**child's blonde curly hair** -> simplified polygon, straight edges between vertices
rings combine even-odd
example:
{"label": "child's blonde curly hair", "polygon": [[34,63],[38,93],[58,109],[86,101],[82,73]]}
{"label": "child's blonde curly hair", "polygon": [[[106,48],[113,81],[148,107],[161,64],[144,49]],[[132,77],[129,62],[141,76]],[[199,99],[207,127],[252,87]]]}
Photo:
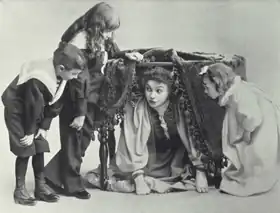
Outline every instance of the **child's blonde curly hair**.
{"label": "child's blonde curly hair", "polygon": [[215,63],[205,68],[206,70],[200,75],[202,75],[202,79],[207,78],[215,85],[217,91],[224,93],[225,92],[228,90],[234,81],[236,75],[231,67],[226,65],[223,63]]}

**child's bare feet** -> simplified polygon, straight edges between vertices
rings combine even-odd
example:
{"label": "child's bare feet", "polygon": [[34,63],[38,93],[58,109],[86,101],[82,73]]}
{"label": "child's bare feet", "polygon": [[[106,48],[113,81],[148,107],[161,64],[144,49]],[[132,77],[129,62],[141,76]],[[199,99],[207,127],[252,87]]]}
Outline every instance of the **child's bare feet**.
{"label": "child's bare feet", "polygon": [[206,175],[204,171],[196,170],[196,188],[197,192],[202,193],[204,193],[208,192],[208,183]]}
{"label": "child's bare feet", "polygon": [[139,175],[134,179],[136,192],[137,195],[146,195],[150,193],[151,191],[149,187],[145,181],[144,179],[144,175],[140,174],[142,175]]}

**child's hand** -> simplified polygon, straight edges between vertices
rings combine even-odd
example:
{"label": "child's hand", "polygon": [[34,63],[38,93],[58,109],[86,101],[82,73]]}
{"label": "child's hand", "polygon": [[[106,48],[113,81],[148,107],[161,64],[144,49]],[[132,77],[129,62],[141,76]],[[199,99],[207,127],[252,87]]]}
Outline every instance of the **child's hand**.
{"label": "child's hand", "polygon": [[128,59],[136,61],[140,61],[143,60],[143,55],[138,52],[132,52],[130,53],[126,53],[125,55]]}
{"label": "child's hand", "polygon": [[45,139],[47,138],[47,130],[41,129],[39,129],[35,137],[36,140],[40,135]]}
{"label": "child's hand", "polygon": [[73,121],[70,125],[70,127],[75,128],[79,131],[83,126],[85,118],[85,116],[79,116],[75,118],[74,119]]}
{"label": "child's hand", "polygon": [[30,146],[33,142],[34,138],[34,134],[30,134],[32,135],[26,135],[22,138],[20,140],[20,144],[23,146]]}

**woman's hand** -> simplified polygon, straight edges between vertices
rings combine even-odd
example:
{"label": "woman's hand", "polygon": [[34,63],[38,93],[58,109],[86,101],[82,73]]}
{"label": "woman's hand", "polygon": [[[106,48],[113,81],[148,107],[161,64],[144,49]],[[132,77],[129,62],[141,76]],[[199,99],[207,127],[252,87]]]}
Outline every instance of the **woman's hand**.
{"label": "woman's hand", "polygon": [[143,60],[143,55],[138,52],[132,52],[130,53],[125,53],[125,55],[128,59],[136,61],[140,61]]}
{"label": "woman's hand", "polygon": [[22,138],[20,140],[20,144],[23,146],[30,146],[33,142],[34,138],[34,134],[30,134],[32,135],[26,135]]}
{"label": "woman's hand", "polygon": [[73,121],[70,125],[70,127],[75,128],[79,131],[80,129],[81,131],[81,127],[82,128],[84,124],[85,116],[79,116],[75,118],[74,119]]}
{"label": "woman's hand", "polygon": [[47,138],[47,130],[41,129],[39,129],[35,137],[36,140],[40,135],[45,139]]}

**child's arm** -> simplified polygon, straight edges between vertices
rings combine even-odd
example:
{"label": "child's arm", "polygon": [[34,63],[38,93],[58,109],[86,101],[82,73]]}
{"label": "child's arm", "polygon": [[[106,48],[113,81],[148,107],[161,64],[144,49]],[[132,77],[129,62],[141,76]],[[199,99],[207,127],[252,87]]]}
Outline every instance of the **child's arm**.
{"label": "child's arm", "polygon": [[73,80],[69,81],[69,87],[71,95],[72,102],[74,103],[75,107],[74,106],[75,111],[73,112],[75,117],[73,121],[70,125],[70,126],[79,130],[82,128],[87,111],[87,107],[89,91],[89,76],[88,72],[84,71],[84,72],[80,74],[78,78]]}
{"label": "child's arm", "polygon": [[39,80],[35,79],[31,79],[25,83],[25,90],[24,94],[25,98],[24,105],[24,114],[25,118],[24,120],[25,130],[25,134],[28,135],[34,135],[37,129],[37,123],[38,119],[40,119],[44,110],[45,102],[49,100],[50,100],[51,96],[47,90],[47,89]]}
{"label": "child's arm", "polygon": [[237,120],[239,124],[245,130],[245,134],[253,132],[256,128],[260,126],[262,122],[262,113],[258,103],[257,96],[249,91],[246,91],[242,90],[242,95],[241,93],[236,96],[235,95],[236,113]]}
{"label": "child's arm", "polygon": [[24,122],[25,136],[21,139],[21,143],[29,145],[33,142],[34,136],[37,130],[37,123],[42,117],[44,110],[45,103],[51,99],[51,95],[48,91],[44,84],[42,84],[39,80],[35,79],[31,79],[25,83],[23,88],[24,90]]}
{"label": "child's arm", "polygon": [[[83,124],[84,118],[86,114],[87,110],[88,84],[86,74],[83,73],[87,71],[85,71],[79,75],[78,79],[73,79],[68,82],[68,84],[71,95],[72,103],[76,106],[74,107],[75,111],[73,112],[75,118],[73,123],[70,125],[74,128],[80,128]],[[45,109],[43,122],[41,123],[40,128],[46,131],[49,130],[52,121],[61,111],[63,107],[63,98],[61,97],[57,102],[52,105],[48,105]]]}
{"label": "child's arm", "polygon": [[44,110],[44,117],[40,125],[40,129],[41,129],[45,131],[49,130],[50,128],[51,123],[53,119],[54,118],[60,114],[61,110],[63,107],[63,98],[61,97],[58,101],[51,105],[47,105]]}
{"label": "child's arm", "polygon": [[111,40],[107,40],[105,43],[105,49],[108,53],[108,59],[117,58],[126,58],[131,60],[140,61],[143,59],[143,55],[137,52],[128,50],[122,51],[120,49],[116,43],[117,42],[115,42]]}
{"label": "child's arm", "polygon": [[69,87],[72,101],[74,102],[75,106],[75,111],[74,113],[75,117],[81,116],[85,116],[87,112],[87,101],[89,90],[89,75],[87,71],[84,71],[79,75],[77,79],[73,79],[69,81]]}
{"label": "child's arm", "polygon": [[105,50],[107,51],[108,55],[108,59],[117,58],[124,58],[125,56],[126,51],[121,51],[117,44],[117,43],[112,40],[107,40],[105,43]]}

